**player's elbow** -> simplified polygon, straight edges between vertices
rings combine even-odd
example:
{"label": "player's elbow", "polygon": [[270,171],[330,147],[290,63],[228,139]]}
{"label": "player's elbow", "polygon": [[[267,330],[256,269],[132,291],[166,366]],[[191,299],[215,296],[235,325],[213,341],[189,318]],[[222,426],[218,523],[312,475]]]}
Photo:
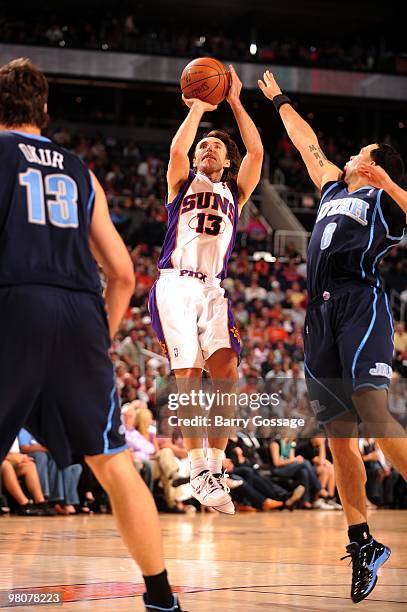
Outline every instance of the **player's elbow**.
{"label": "player's elbow", "polygon": [[177,159],[184,159],[187,154],[184,147],[178,142],[177,141],[173,141],[170,148],[170,158],[174,160]]}
{"label": "player's elbow", "polygon": [[107,280],[113,283],[118,284],[124,287],[130,291],[134,291],[135,287],[135,275],[133,265],[130,263],[116,268],[115,270],[111,270],[110,273],[107,273]]}
{"label": "player's elbow", "polygon": [[264,154],[264,149],[262,145],[258,145],[254,149],[250,151],[250,155],[253,160],[257,163],[261,164],[263,160]]}
{"label": "player's elbow", "polygon": [[135,275],[133,267],[131,266],[130,268],[125,271],[123,271],[120,277],[120,281],[129,291],[133,292],[135,288]]}

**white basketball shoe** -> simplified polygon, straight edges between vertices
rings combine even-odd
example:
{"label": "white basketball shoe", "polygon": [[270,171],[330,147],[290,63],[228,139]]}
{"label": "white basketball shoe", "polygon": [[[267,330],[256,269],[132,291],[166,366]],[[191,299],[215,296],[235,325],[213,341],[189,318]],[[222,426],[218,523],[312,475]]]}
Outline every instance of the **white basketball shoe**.
{"label": "white basketball shoe", "polygon": [[190,480],[190,484],[193,496],[204,506],[213,507],[217,509],[226,505],[230,502],[232,504],[231,499],[228,493],[213,475],[208,470],[204,470],[196,476]]}
{"label": "white basketball shoe", "polygon": [[227,496],[229,501],[221,505],[213,506],[213,508],[219,512],[231,515],[235,515],[235,507],[229,494],[230,492],[230,488],[236,488],[244,483],[242,480],[236,481],[229,478],[228,474],[225,472],[221,474],[214,474],[213,477],[217,482]]}

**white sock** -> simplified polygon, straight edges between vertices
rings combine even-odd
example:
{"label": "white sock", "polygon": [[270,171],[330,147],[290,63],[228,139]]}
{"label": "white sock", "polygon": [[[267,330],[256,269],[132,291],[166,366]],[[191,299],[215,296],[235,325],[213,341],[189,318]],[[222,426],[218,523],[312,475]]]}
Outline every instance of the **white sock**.
{"label": "white sock", "polygon": [[222,472],[222,462],[224,458],[225,454],[223,450],[216,448],[209,447],[207,451],[207,460],[209,469],[212,474],[218,474]]}
{"label": "white sock", "polygon": [[188,451],[188,455],[190,463],[190,475],[191,479],[194,478],[203,471],[208,470],[208,467],[204,451],[201,447],[197,449],[193,449]]}

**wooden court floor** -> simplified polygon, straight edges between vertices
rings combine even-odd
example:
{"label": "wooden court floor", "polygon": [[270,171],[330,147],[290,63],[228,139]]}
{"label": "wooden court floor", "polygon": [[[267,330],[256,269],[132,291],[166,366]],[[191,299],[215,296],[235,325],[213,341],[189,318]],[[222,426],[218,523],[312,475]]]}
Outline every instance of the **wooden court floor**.
{"label": "wooden court floor", "polygon": [[[177,515],[161,515],[169,573],[173,584],[181,595],[183,607],[188,612],[257,612],[261,610],[326,611],[345,612],[349,610],[392,612],[407,612],[407,511],[376,510],[370,513],[370,524],[377,537],[392,548],[392,556],[381,573],[378,584],[371,597],[355,607],[348,598],[351,571],[347,561],[340,561],[346,543],[344,518],[341,512],[309,511],[239,514],[234,517],[208,514],[189,517]],[[112,516],[84,516],[40,518],[0,517],[0,589],[23,588],[30,593],[45,587],[61,588],[65,599],[63,606],[47,605],[40,608],[49,611],[80,612],[84,610],[114,612],[143,610],[140,595],[143,590],[140,572],[129,558],[115,530]],[[23,610],[39,610],[38,606],[22,606]],[[2,594],[2,609],[14,609],[7,605]]]}

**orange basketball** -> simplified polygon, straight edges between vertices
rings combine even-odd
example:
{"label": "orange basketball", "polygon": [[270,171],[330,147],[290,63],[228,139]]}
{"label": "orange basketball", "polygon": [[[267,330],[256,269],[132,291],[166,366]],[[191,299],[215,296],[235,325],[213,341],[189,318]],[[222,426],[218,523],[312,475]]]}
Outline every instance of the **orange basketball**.
{"label": "orange basketball", "polygon": [[182,92],[185,98],[197,98],[214,105],[217,105],[223,101],[227,95],[230,83],[229,78],[229,73],[223,63],[213,58],[203,57],[191,61],[184,69],[181,76],[180,83]]}

